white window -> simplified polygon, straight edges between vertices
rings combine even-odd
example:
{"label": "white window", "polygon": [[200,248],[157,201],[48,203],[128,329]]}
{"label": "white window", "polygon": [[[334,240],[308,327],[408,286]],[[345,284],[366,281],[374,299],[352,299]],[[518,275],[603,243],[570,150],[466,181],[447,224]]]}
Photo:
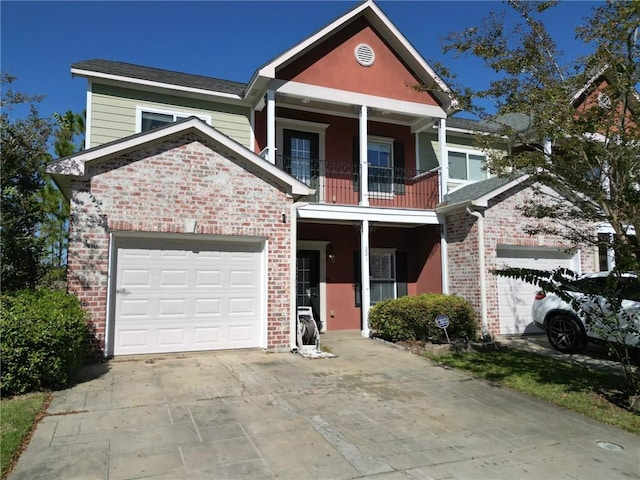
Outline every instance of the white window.
{"label": "white window", "polygon": [[210,116],[197,115],[193,113],[171,111],[140,107],[137,107],[136,114],[137,119],[136,124],[137,132],[143,132],[169,124],[189,117],[190,116],[196,116],[210,125],[211,124],[211,120]]}
{"label": "white window", "polygon": [[456,151],[448,151],[449,173],[451,179],[476,181],[487,179],[487,172],[482,170],[486,160],[486,155],[479,153]]}
{"label": "white window", "polygon": [[370,192],[389,193],[393,193],[394,179],[393,154],[393,140],[370,138],[367,145],[368,171],[368,188]]}
{"label": "white window", "polygon": [[394,250],[386,251],[377,250],[379,251],[372,251],[370,255],[369,267],[370,271],[370,297],[371,305],[383,300],[392,298],[396,298],[397,294],[396,287],[396,275],[395,254]]}

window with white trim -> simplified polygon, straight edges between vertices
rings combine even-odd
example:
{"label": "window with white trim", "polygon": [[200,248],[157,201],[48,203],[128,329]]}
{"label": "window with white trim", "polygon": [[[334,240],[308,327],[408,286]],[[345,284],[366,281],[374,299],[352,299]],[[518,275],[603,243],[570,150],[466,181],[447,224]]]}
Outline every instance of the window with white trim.
{"label": "window with white trim", "polygon": [[449,178],[459,180],[479,181],[487,178],[487,172],[483,170],[486,160],[486,155],[478,153],[459,151],[452,151],[448,151],[449,174]]}
{"label": "window with white trim", "polygon": [[143,132],[167,125],[192,116],[196,116],[208,124],[211,125],[211,119],[209,116],[197,115],[190,113],[173,111],[152,109],[151,108],[137,107],[137,132]]}
{"label": "window with white trim", "polygon": [[370,254],[369,264],[370,276],[370,301],[372,306],[380,301],[387,299],[396,298],[397,294],[396,287],[396,276],[395,251],[372,251]]}
{"label": "window with white trim", "polygon": [[394,179],[393,152],[393,141],[388,141],[380,139],[373,139],[369,138],[367,146],[368,172],[368,188],[370,192],[389,193],[393,193]]}

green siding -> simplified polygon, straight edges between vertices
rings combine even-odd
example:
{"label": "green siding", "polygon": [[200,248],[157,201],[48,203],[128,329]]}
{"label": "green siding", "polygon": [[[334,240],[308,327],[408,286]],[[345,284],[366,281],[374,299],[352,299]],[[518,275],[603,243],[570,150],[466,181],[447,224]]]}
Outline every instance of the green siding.
{"label": "green siding", "polygon": [[96,146],[131,135],[136,134],[136,108],[139,107],[171,111],[177,111],[200,116],[209,116],[214,127],[246,147],[251,148],[250,122],[249,118],[250,108],[221,103],[161,94],[98,84],[93,85],[91,112],[91,147]]}
{"label": "green siding", "polygon": [[418,134],[418,145],[419,151],[418,168],[423,171],[427,171],[439,166],[439,160],[440,156],[438,139],[437,138],[437,134],[422,132]]}

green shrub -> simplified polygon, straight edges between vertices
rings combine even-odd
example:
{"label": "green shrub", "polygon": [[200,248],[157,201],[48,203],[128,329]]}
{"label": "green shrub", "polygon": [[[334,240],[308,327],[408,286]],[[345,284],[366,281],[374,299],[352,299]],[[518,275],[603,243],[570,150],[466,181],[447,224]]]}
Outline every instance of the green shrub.
{"label": "green shrub", "polygon": [[3,395],[13,395],[33,391],[59,388],[68,385],[72,373],[83,363],[88,330],[85,314],[81,308],[77,298],[60,290],[37,289],[21,291],[3,295],[0,300],[0,360],[2,367],[0,379],[0,388]]}
{"label": "green shrub", "polygon": [[475,339],[477,334],[477,325],[474,311],[467,301],[460,297],[430,293],[417,296],[408,296],[382,301],[373,306],[369,313],[369,327],[379,336],[393,342],[412,340],[418,340],[438,342],[446,341],[446,336],[444,330],[438,327],[435,322],[436,315],[444,314],[450,318],[450,326],[446,329],[450,339],[461,338]]}

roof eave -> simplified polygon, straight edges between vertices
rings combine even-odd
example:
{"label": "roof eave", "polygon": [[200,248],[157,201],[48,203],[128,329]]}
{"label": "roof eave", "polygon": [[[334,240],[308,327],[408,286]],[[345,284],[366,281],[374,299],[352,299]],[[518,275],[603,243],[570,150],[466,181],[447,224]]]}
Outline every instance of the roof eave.
{"label": "roof eave", "polygon": [[218,98],[240,102],[244,100],[242,96],[235,94],[191,87],[183,86],[169,83],[152,81],[129,76],[117,75],[83,69],[71,68],[72,75],[94,80],[97,79],[114,83],[120,83],[139,86],[149,88],[155,88],[174,91],[179,94],[187,93]]}
{"label": "roof eave", "polygon": [[459,102],[446,84],[427,63],[414,47],[372,0],[367,0],[346,13],[303,41],[279,55],[269,62],[256,70],[245,91],[245,98],[261,83],[260,79],[270,80],[275,78],[277,69],[287,63],[291,62],[311,49],[334,31],[346,25],[360,15],[364,15],[394,49],[400,53],[403,59],[427,87],[435,85],[435,89],[432,93],[442,105],[448,116],[460,111]]}
{"label": "roof eave", "polygon": [[315,194],[315,189],[311,188],[235,141],[195,117],[183,120],[159,129],[125,138],[117,141],[56,160],[47,166],[47,172],[64,185],[68,182],[61,178],[84,178],[86,165],[96,161],[100,161],[138,149],[145,145],[183,134],[190,130],[195,130],[214,141],[241,158],[258,168],[266,177],[284,188],[287,193],[296,197],[308,196]]}

